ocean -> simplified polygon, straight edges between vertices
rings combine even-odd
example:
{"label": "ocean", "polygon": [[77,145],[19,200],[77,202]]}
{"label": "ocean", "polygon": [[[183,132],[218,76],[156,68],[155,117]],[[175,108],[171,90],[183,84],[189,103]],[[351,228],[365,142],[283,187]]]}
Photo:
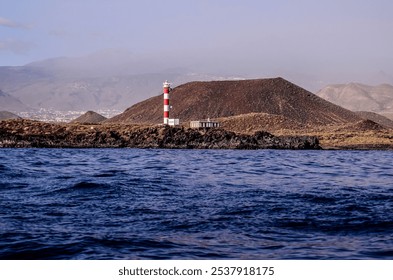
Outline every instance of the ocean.
{"label": "ocean", "polygon": [[184,150],[141,149],[0,149],[0,259],[116,259],[363,259],[393,259],[393,151],[306,151],[284,150]]}

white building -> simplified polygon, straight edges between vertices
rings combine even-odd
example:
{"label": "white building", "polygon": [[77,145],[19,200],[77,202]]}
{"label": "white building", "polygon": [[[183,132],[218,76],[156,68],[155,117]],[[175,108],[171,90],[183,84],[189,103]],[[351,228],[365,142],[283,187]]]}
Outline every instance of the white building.
{"label": "white building", "polygon": [[190,127],[193,128],[218,128],[220,126],[219,122],[213,121],[212,122],[209,118],[208,120],[196,121],[191,121],[190,123]]}

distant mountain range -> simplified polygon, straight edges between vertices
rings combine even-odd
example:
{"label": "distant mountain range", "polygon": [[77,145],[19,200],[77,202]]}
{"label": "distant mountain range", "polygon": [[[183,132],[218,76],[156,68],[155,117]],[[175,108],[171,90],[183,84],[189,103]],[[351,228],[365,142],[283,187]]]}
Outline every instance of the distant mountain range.
{"label": "distant mountain range", "polygon": [[319,96],[333,103],[353,111],[367,111],[385,115],[388,116],[392,116],[393,112],[393,86],[388,84],[383,84],[376,86],[371,86],[358,83],[351,83],[347,84],[340,84],[327,86],[316,93]]}
{"label": "distant mountain range", "polygon": [[21,67],[0,67],[0,86],[3,90],[2,94],[2,98],[6,96],[7,100],[2,101],[2,110],[17,111],[21,111],[25,110],[29,107],[37,109],[42,108],[48,108],[65,111],[109,109],[117,109],[122,110],[135,103],[157,94],[160,93],[163,81],[170,80],[174,82],[181,82],[199,78],[191,75],[185,75],[177,73],[158,73],[115,76],[93,77],[80,76],[78,77],[55,75],[33,66],[23,66]]}
{"label": "distant mountain range", "polygon": [[1,110],[5,110],[17,112],[24,111],[30,108],[36,109],[43,108],[64,111],[82,111],[106,109],[123,110],[138,102],[160,93],[163,81],[168,80],[177,85],[190,81],[199,80],[223,79],[220,77],[195,73],[183,68],[167,68],[171,64],[164,59],[146,58],[140,58],[128,53],[119,53],[114,50],[79,58],[56,58],[32,63],[24,66],[10,67],[6,66],[0,67],[0,85],[1,93],[0,98]]}
{"label": "distant mountain range", "polygon": [[18,99],[1,90],[0,91],[0,111],[25,111],[29,109],[29,108]]}

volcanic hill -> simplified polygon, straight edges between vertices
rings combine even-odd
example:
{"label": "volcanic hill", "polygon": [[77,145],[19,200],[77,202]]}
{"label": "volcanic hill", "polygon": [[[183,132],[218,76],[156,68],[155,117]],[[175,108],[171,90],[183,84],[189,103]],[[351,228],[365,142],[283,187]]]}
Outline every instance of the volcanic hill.
{"label": "volcanic hill", "polygon": [[357,115],[366,120],[370,120],[383,126],[387,128],[393,129],[393,120],[390,119],[382,115],[372,112],[362,111],[358,111],[360,112],[356,112]]}
{"label": "volcanic hill", "polygon": [[107,118],[93,111],[89,111],[79,117],[71,121],[71,123],[92,124],[96,124],[101,122],[107,119]]}
{"label": "volcanic hill", "polygon": [[[359,121],[361,118],[352,112],[327,101],[282,78],[273,78],[269,79],[242,80],[230,81],[192,82],[178,86],[170,92],[170,103],[171,107],[170,118],[179,118],[182,123],[194,120],[229,117],[253,113],[261,113],[278,116],[293,123],[304,125],[318,125],[339,124]],[[121,114],[111,118],[106,122],[139,123],[161,123],[163,112],[163,97],[159,95],[136,104],[126,110]]]}

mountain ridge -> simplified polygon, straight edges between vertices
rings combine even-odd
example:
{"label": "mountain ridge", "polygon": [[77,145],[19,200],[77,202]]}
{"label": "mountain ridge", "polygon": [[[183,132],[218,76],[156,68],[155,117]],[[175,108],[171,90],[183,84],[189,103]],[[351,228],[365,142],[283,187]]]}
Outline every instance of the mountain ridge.
{"label": "mountain ridge", "polygon": [[[217,79],[217,75],[196,73],[189,69],[169,65],[161,58],[140,57],[130,54],[125,54],[113,52],[105,52],[84,57],[74,58],[62,57],[33,62],[24,66],[0,66],[0,88],[14,98],[19,100],[31,109],[36,110],[41,108],[61,111],[114,110],[123,110],[134,104],[159,93],[161,81],[170,80],[177,85],[194,80],[206,80]],[[3,102],[2,110],[15,111],[10,102]],[[25,111],[25,108],[16,111]],[[224,79],[231,77],[220,77]]]}
{"label": "mountain ridge", "polygon": [[22,111],[27,110],[30,108],[28,106],[23,103],[17,98],[16,98],[5,92],[0,89],[0,111]]}
{"label": "mountain ridge", "polygon": [[353,111],[367,111],[382,114],[388,113],[393,113],[393,86],[389,84],[382,84],[375,86],[368,85],[360,83],[350,83],[346,84],[335,84],[329,85],[323,88],[316,93],[319,96],[333,103]]}

